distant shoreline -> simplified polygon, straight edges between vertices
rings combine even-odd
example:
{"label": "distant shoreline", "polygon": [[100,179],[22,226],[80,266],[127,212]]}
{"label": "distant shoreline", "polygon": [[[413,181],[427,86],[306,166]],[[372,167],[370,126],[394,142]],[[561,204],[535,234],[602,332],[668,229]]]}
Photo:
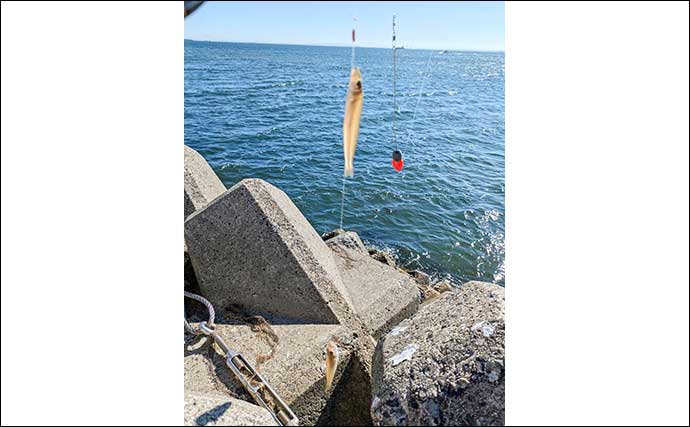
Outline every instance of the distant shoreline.
{"label": "distant shoreline", "polygon": [[[322,47],[350,48],[352,45],[339,45],[335,44],[333,45],[303,44],[281,43],[244,42],[234,41],[194,40],[196,39],[189,39],[185,38],[184,41],[203,43],[235,44],[282,46]],[[406,46],[404,50],[427,51],[441,51],[457,53],[488,53],[503,54],[506,52],[502,50],[461,50],[449,49],[427,48],[411,48]],[[379,47],[355,46],[359,49],[392,49],[389,47]]]}

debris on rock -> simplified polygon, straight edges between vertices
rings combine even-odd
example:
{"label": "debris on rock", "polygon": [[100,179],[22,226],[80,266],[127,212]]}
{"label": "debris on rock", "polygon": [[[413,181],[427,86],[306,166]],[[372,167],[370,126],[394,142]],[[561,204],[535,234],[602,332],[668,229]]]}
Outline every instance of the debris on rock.
{"label": "debris on rock", "polygon": [[437,292],[442,293],[447,292],[452,290],[453,288],[449,280],[444,279],[434,284],[433,287]]}
{"label": "debris on rock", "polygon": [[386,251],[380,250],[373,248],[369,248],[369,253],[372,258],[380,262],[392,267],[396,267],[396,262],[394,258]]}
{"label": "debris on rock", "polygon": [[426,273],[423,272],[419,270],[411,270],[413,271],[409,271],[409,273],[419,284],[424,285],[429,285],[430,283],[430,276]]}

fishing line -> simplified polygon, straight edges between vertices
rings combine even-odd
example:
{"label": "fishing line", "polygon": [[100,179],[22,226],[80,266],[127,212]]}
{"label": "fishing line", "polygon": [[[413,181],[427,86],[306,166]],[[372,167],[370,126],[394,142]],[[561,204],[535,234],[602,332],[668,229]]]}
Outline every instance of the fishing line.
{"label": "fishing line", "polygon": [[340,224],[339,229],[343,229],[344,206],[345,190],[345,179],[344,175],[342,179],[341,200],[340,220]]}
{"label": "fishing line", "polygon": [[357,20],[357,18],[353,17],[352,41],[351,56],[351,69],[355,67],[355,31],[354,24]]}
{"label": "fishing line", "polygon": [[392,133],[394,145],[396,151],[398,150],[398,146],[396,134],[396,117],[398,108],[397,105],[397,99],[396,82],[397,78],[396,57],[396,36],[395,27],[396,25],[395,20],[396,16],[394,13],[393,17],[392,30],[392,41],[393,63],[393,95],[394,107],[392,115]]}
{"label": "fishing line", "polygon": [[408,131],[405,138],[406,143],[409,143],[410,136],[412,132],[412,126],[416,119],[416,115],[419,106],[426,81],[430,75],[432,70],[430,66],[432,58],[434,51],[432,50],[429,55],[427,63],[427,70],[426,74],[422,80],[421,86],[420,86],[415,107],[413,111],[413,116],[411,121],[408,127]]}

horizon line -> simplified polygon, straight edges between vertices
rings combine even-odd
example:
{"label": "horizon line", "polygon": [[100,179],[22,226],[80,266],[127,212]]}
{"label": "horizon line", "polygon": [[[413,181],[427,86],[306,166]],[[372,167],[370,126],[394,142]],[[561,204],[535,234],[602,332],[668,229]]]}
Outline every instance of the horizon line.
{"label": "horizon line", "polygon": [[[352,44],[317,44],[295,43],[256,42],[238,41],[205,40],[199,40],[184,37],[184,41],[212,43],[249,44],[272,45],[301,46],[316,47],[335,47],[350,48]],[[430,48],[412,48],[404,47],[404,50],[436,50],[458,52],[485,53],[505,53],[505,50],[488,50],[466,49],[452,49]],[[369,46],[356,46],[356,48],[373,49],[391,49],[391,47]]]}

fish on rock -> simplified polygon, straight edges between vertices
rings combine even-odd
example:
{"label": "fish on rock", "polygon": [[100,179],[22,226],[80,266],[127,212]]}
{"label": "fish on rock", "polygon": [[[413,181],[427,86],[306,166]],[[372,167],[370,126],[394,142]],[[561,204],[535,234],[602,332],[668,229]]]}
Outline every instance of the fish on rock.
{"label": "fish on rock", "polygon": [[344,177],[354,177],[354,168],[353,163],[359,132],[361,115],[363,104],[363,99],[362,78],[360,68],[356,67],[351,70],[346,99],[343,127],[343,144],[345,165],[344,170]]}
{"label": "fish on rock", "polygon": [[328,342],[326,349],[326,376],[325,391],[327,392],[331,388],[337,367],[338,362],[339,350],[335,341],[332,340]]}

